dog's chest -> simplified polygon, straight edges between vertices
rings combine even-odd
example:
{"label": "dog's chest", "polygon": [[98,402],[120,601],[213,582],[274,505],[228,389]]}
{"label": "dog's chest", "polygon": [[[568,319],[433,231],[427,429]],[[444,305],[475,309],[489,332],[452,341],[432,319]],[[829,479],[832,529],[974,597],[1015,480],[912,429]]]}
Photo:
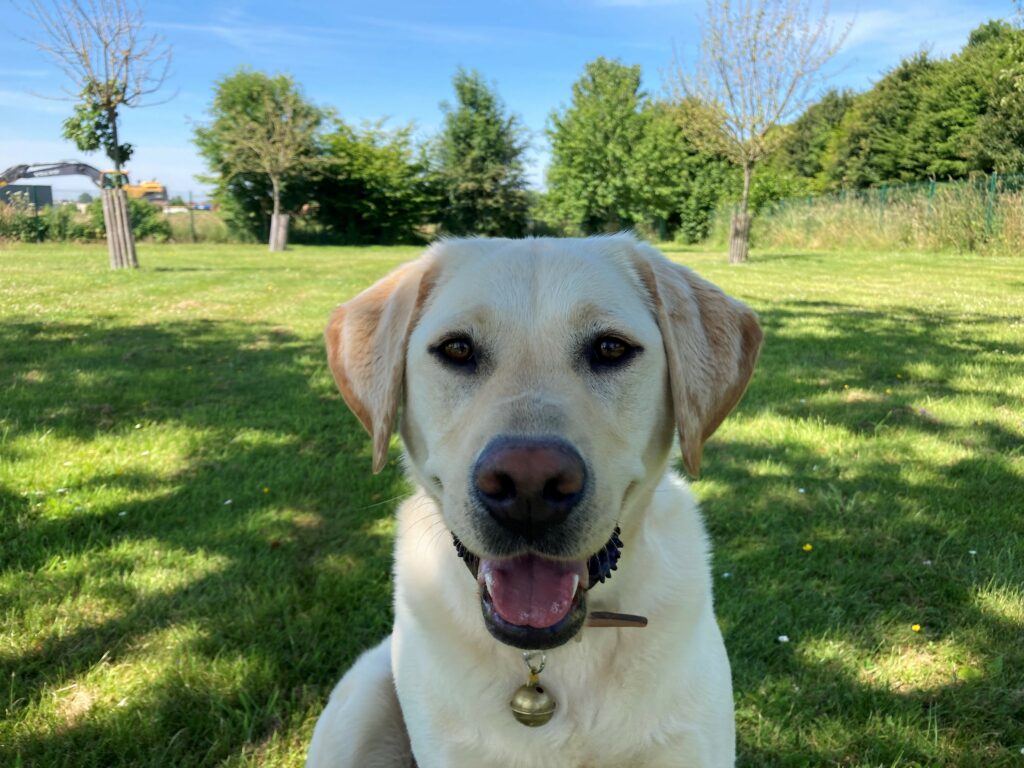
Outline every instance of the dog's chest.
{"label": "dog's chest", "polygon": [[[396,681],[416,755],[444,755],[435,765],[450,768],[493,766],[533,768],[614,768],[656,765],[666,745],[657,741],[666,735],[661,727],[667,713],[678,711],[672,686],[656,685],[650,674],[635,674],[626,665],[585,663],[585,642],[552,654],[541,680],[559,703],[554,718],[544,726],[529,729],[516,721],[508,705],[526,670],[515,651],[501,648],[489,665],[464,670],[464,674],[430,675],[426,664],[412,664],[403,659],[395,665]],[[620,658],[639,658],[629,642],[618,648]],[[446,658],[441,668],[458,670],[456,658]],[[420,760],[421,768],[432,768],[433,764]],[[606,659],[616,657],[604,651],[601,655]]]}

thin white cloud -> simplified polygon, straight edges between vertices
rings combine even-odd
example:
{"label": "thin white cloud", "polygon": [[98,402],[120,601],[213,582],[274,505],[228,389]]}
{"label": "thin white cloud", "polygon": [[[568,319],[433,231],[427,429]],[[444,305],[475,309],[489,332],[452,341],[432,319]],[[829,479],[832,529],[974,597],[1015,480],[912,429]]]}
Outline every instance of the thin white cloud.
{"label": "thin white cloud", "polygon": [[212,23],[207,24],[180,22],[154,22],[151,26],[167,30],[212,36],[234,48],[250,54],[256,54],[270,52],[285,46],[307,47],[313,45],[321,45],[329,38],[326,30],[270,25],[231,23],[220,24]]}
{"label": "thin white cloud", "polygon": [[934,5],[926,6],[915,4],[897,10],[878,9],[856,13],[834,13],[831,17],[838,29],[851,28],[842,50],[849,52],[869,50],[876,52],[905,56],[926,48],[939,57],[957,52],[966,44],[969,31],[984,22],[987,17],[971,7]]}
{"label": "thin white cloud", "polygon": [[867,43],[874,43],[886,40],[893,30],[900,28],[906,19],[906,15],[887,10],[874,10],[864,12],[836,13],[829,15],[836,31],[850,29],[844,42],[844,48],[849,49]]}

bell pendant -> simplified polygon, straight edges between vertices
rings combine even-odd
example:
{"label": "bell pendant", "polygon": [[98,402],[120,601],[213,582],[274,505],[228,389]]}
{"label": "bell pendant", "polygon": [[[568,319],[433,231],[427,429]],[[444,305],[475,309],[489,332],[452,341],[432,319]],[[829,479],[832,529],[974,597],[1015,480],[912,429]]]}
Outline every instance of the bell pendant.
{"label": "bell pendant", "polygon": [[534,663],[534,653],[524,653],[524,658],[530,670],[529,677],[527,683],[516,690],[510,702],[510,707],[516,720],[527,727],[538,727],[544,725],[550,721],[558,704],[539,682],[539,676],[545,665],[546,659],[542,653],[539,665]]}

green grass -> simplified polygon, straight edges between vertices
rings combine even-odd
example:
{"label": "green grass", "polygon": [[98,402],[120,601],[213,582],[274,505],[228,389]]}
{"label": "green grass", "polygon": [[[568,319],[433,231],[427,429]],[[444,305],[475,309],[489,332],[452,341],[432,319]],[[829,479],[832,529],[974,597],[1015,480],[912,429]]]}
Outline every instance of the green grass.
{"label": "green grass", "polygon": [[[389,630],[391,511],[406,487],[396,466],[372,477],[367,439],[334,393],[319,336],[329,309],[417,251],[410,249],[300,248],[272,257],[259,246],[141,246],[138,273],[110,274],[100,246],[17,246],[0,250],[0,667],[4,691],[0,766],[301,766],[313,724],[330,688],[355,655]],[[760,311],[768,341],[747,399],[708,445],[700,493],[714,540],[717,607],[734,668],[741,766],[1021,766],[1024,757],[1024,260],[919,254],[755,252],[751,265],[729,269],[720,253],[672,253]]]}

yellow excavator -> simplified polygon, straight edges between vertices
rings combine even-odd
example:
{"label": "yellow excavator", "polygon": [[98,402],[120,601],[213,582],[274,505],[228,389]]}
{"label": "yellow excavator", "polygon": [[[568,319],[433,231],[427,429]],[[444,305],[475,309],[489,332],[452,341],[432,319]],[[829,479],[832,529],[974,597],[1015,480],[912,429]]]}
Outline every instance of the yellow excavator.
{"label": "yellow excavator", "polygon": [[15,165],[0,173],[0,187],[6,186],[20,179],[33,178],[41,178],[64,175],[83,175],[88,177],[101,189],[122,187],[130,199],[146,199],[151,202],[160,203],[168,201],[166,187],[155,180],[144,181],[136,185],[130,184],[127,172],[110,170],[101,171],[87,164],[75,161],[62,161],[57,163]]}

